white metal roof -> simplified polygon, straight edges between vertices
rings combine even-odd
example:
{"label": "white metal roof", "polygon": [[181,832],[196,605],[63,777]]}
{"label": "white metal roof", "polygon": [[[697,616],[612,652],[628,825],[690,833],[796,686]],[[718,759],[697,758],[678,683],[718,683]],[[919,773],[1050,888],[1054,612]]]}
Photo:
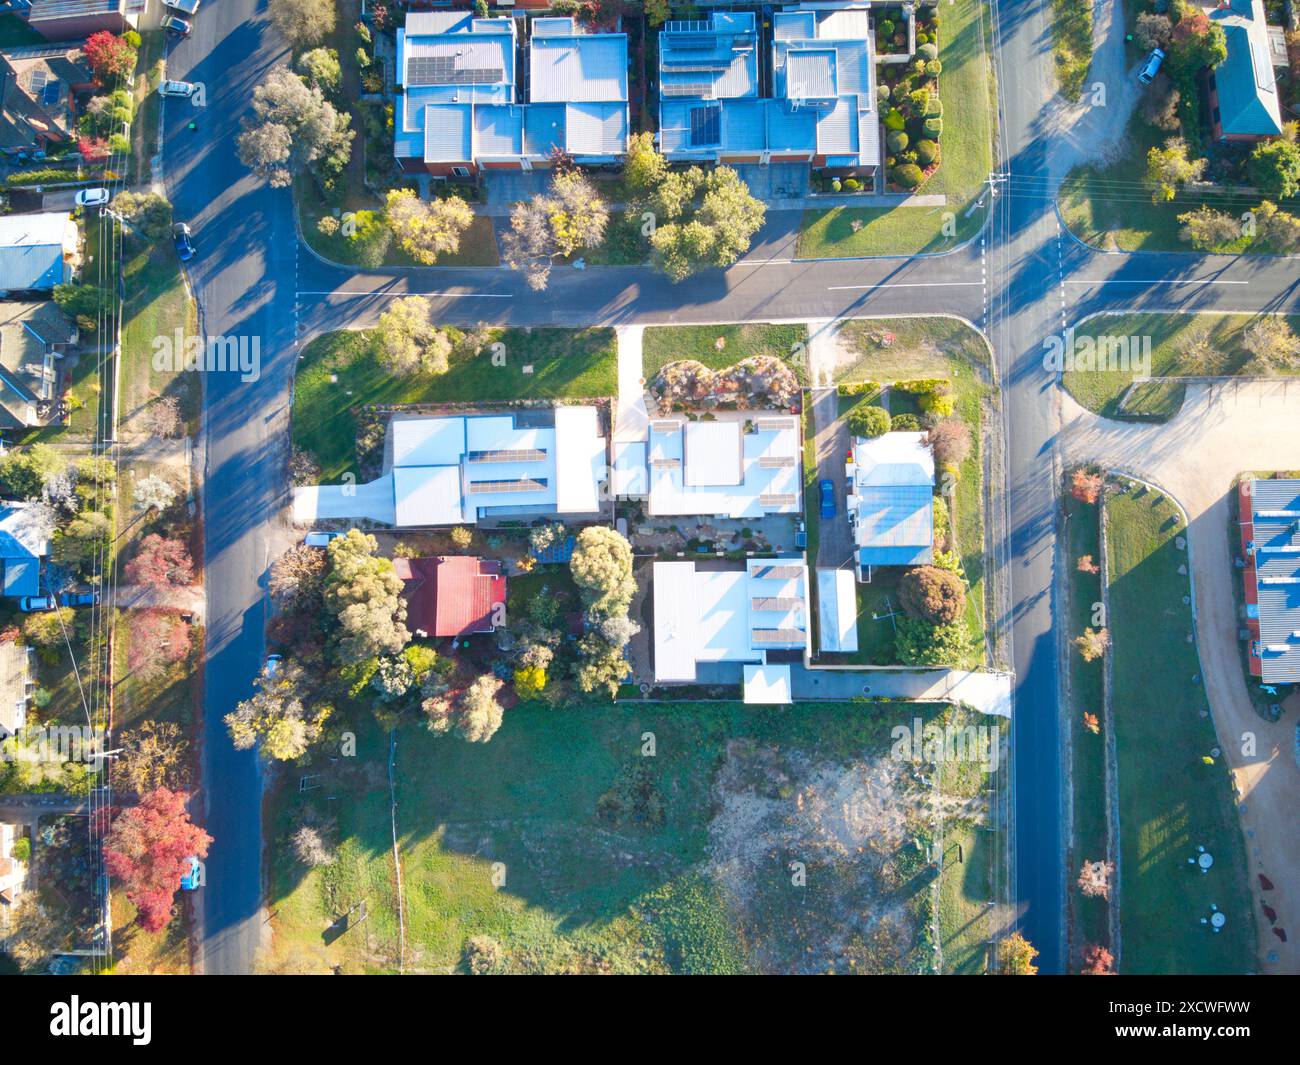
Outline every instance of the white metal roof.
{"label": "white metal roof", "polygon": [[788,664],[772,665],[744,665],[743,670],[743,700],[746,704],[783,705],[792,703],[791,669]]}
{"label": "white metal roof", "polygon": [[596,408],[588,406],[562,406],[555,410],[554,444],[556,459],[557,510],[561,513],[594,513],[600,509],[599,486],[607,472],[606,442],[600,431]]}
{"label": "white metal roof", "polygon": [[852,570],[820,568],[817,572],[819,616],[819,647],[822,652],[853,653],[858,650],[856,582]]}

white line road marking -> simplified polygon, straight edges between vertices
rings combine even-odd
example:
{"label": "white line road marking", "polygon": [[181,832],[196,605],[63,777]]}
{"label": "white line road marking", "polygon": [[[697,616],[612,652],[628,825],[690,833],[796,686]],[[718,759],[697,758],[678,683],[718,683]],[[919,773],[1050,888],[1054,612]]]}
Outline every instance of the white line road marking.
{"label": "white line road marking", "polygon": [[984,281],[960,281],[958,282],[904,283],[880,283],[869,285],[841,286],[829,286],[827,291],[865,290],[884,288],[914,288],[937,287],[943,288],[965,286],[982,286]]}
{"label": "white line road marking", "polygon": [[457,298],[511,299],[514,294],[495,294],[471,292],[427,292],[405,291],[363,290],[305,290],[298,294],[304,296],[361,296],[402,297],[412,295],[419,295],[428,297]]}
{"label": "white line road marking", "polygon": [[1186,280],[1167,280],[1163,279],[1151,280],[1108,279],[1101,280],[1067,279],[1065,283],[1080,285],[1125,284],[1146,285],[1249,285],[1249,280],[1190,279]]}

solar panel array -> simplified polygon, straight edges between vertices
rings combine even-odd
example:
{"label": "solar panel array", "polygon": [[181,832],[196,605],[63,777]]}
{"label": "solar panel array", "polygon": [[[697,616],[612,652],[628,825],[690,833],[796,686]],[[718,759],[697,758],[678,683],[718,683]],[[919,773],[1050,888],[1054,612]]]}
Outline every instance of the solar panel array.
{"label": "solar panel array", "polygon": [[466,463],[528,462],[545,460],[547,456],[546,451],[538,449],[501,449],[497,450],[485,450],[471,451],[466,454]]}
{"label": "solar panel array", "polygon": [[755,611],[778,611],[783,612],[797,610],[803,608],[803,599],[799,597],[751,597],[751,609]]}
{"label": "solar panel array", "polygon": [[797,502],[797,498],[794,494],[788,493],[773,493],[760,495],[759,500],[760,506],[769,507],[791,505]]}
{"label": "solar panel array", "polygon": [[696,107],[690,109],[690,142],[692,146],[712,145],[721,143],[721,109],[717,107]]}
{"label": "solar panel array", "polygon": [[752,576],[759,579],[790,579],[800,577],[803,572],[802,567],[794,565],[781,565],[776,564],[754,569]]}
{"label": "solar panel array", "polygon": [[795,466],[795,460],[793,456],[763,456],[759,458],[758,464],[759,468],[789,468]]}
{"label": "solar panel array", "polygon": [[543,480],[527,478],[510,480],[499,480],[470,482],[468,486],[469,495],[520,492],[544,491],[547,483]]}
{"label": "solar panel array", "polygon": [[495,84],[504,81],[504,71],[501,67],[457,68],[455,55],[441,55],[437,56],[413,56],[408,59],[406,83],[411,86]]}
{"label": "solar panel array", "polygon": [[661,95],[667,97],[712,98],[713,92],[713,87],[711,83],[664,83],[661,87]]}
{"label": "solar panel array", "polygon": [[802,630],[791,628],[764,629],[756,628],[751,631],[751,640],[754,645],[781,643],[786,643],[802,645],[806,636]]}

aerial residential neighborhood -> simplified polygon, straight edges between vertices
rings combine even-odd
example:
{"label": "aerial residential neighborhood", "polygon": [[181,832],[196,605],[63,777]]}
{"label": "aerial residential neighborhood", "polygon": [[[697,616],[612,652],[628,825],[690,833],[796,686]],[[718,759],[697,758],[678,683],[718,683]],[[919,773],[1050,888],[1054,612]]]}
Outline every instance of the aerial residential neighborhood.
{"label": "aerial residential neighborhood", "polygon": [[[1213,998],[1253,1003],[1277,984],[1232,978],[1300,974],[1300,7],[1292,0],[906,0],[439,0],[10,0],[0,12],[0,972],[16,975],[1095,975],[1215,977]],[[1159,992],[1031,981],[1031,1008],[1111,1035],[1200,1037],[1201,1030],[1117,1029]],[[132,1035],[103,1006],[52,1035]],[[160,1044],[175,981],[152,981]]]}

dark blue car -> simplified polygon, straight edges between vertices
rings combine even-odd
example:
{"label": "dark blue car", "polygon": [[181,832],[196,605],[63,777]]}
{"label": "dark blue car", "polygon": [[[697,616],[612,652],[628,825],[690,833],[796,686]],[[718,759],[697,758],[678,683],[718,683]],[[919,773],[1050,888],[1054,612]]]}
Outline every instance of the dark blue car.
{"label": "dark blue car", "polygon": [[836,517],[836,508],[834,482],[830,479],[824,479],[819,482],[820,517],[824,519]]}
{"label": "dark blue car", "polygon": [[187,223],[174,223],[172,230],[175,248],[179,258],[183,263],[188,261],[194,256],[194,248],[191,238],[191,231]]}

